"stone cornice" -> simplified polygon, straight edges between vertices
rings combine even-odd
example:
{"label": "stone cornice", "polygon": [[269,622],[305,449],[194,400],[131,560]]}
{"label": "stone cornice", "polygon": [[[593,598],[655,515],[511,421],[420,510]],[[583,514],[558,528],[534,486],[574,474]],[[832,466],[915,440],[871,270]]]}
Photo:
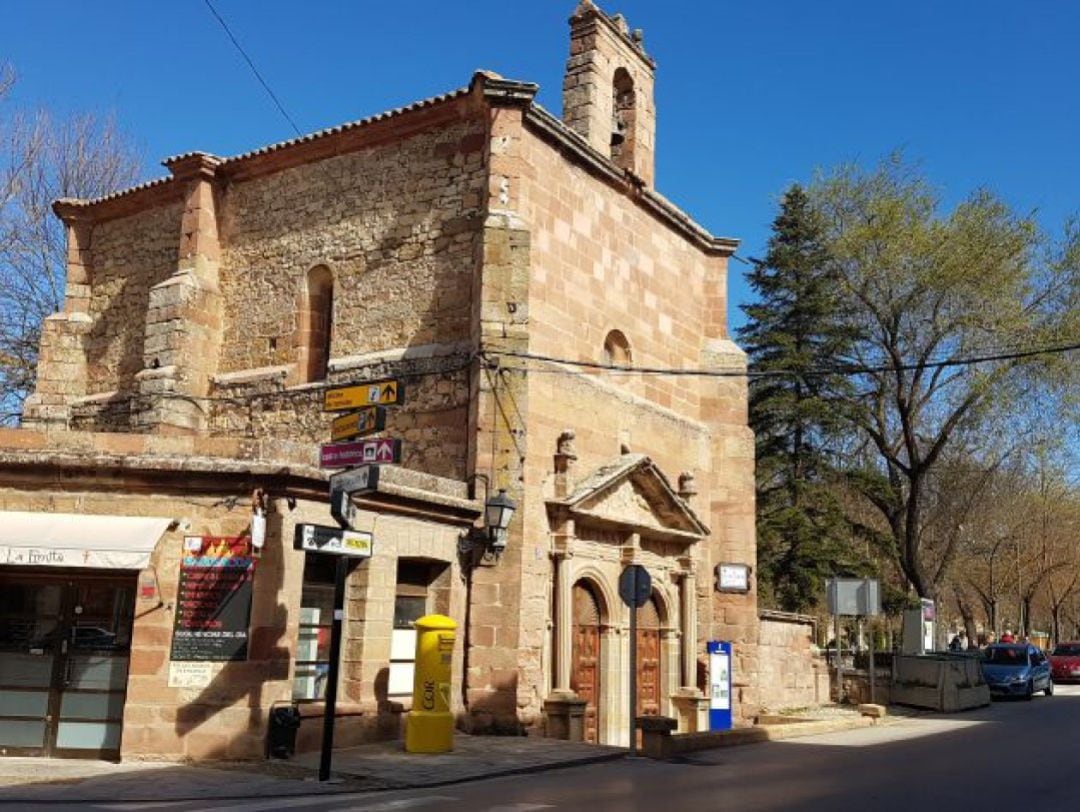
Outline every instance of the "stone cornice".
{"label": "stone cornice", "polygon": [[174,178],[184,181],[196,179],[212,180],[217,173],[218,168],[223,162],[222,158],[202,152],[192,152],[186,154],[165,159],[162,163],[172,174]]}
{"label": "stone cornice", "polygon": [[510,105],[523,107],[531,105],[539,89],[538,84],[506,79],[497,74],[487,71],[479,71],[474,75],[471,87],[478,88],[484,99],[489,103],[495,105]]}

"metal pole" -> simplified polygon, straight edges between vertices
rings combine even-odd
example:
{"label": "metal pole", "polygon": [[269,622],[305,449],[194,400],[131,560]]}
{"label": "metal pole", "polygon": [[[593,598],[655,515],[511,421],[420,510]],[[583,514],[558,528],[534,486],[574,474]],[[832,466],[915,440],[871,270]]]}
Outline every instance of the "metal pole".
{"label": "metal pole", "polygon": [[870,627],[870,639],[869,674],[870,702],[876,704],[875,689],[875,673],[876,669],[875,662],[876,646],[874,626],[873,620],[871,620]]}
{"label": "metal pole", "polygon": [[325,694],[325,707],[322,746],[318,781],[327,781],[330,777],[336,707],[336,702],[343,621],[345,588],[348,569],[348,557],[339,555],[336,562],[336,573],[327,682]]}
{"label": "metal pole", "polygon": [[835,647],[837,682],[837,704],[842,703],[844,694],[842,678],[843,672],[842,661],[841,638],[841,625],[839,612],[835,616]]}
{"label": "metal pole", "polygon": [[630,733],[629,755],[634,758],[637,752],[636,741],[636,723],[635,725],[637,692],[636,668],[637,658],[637,609],[636,602],[638,591],[638,575],[640,571],[636,566],[633,571],[633,588],[634,601],[630,608],[630,639],[629,643],[630,649],[629,699],[630,717],[629,725]]}

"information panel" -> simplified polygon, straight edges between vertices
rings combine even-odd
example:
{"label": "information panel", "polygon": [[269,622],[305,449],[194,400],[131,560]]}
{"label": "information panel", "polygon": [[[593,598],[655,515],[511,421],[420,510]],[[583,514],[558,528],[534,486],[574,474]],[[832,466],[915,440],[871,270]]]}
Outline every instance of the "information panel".
{"label": "information panel", "polygon": [[731,669],[732,643],[725,641],[711,641],[706,644],[709,661],[709,681],[710,685],[709,702],[709,730],[727,730],[733,728],[732,675]]}
{"label": "information panel", "polygon": [[246,659],[255,561],[251,552],[250,539],[246,537],[205,537],[186,537],[184,554],[182,558],[170,660],[176,661],[225,661]]}

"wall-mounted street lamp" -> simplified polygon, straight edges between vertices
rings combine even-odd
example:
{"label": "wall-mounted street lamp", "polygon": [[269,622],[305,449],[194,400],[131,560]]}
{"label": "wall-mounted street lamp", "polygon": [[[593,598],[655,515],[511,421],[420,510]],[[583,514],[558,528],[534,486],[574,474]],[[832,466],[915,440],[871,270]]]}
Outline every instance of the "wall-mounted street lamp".
{"label": "wall-mounted street lamp", "polygon": [[490,496],[488,477],[480,473],[471,475],[472,480],[479,479],[483,481],[485,494],[484,511],[484,529],[474,528],[462,535],[459,544],[459,552],[469,562],[467,566],[471,567],[479,563],[478,555],[486,560],[489,556],[497,559],[506,548],[508,541],[508,528],[517,507],[502,488],[496,495]]}
{"label": "wall-mounted street lamp", "polygon": [[488,499],[485,504],[485,524],[487,531],[487,543],[489,548],[497,554],[505,550],[507,544],[508,528],[517,507],[507,495],[505,489],[500,489],[497,495]]}

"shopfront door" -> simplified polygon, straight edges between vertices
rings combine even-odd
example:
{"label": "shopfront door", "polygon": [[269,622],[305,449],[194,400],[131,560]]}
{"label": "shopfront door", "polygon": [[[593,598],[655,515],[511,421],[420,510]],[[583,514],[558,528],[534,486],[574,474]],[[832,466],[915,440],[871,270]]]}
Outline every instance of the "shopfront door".
{"label": "shopfront door", "polygon": [[10,755],[118,759],[127,679],[136,585],[136,574],[45,572],[23,568],[0,569],[0,755]]}

